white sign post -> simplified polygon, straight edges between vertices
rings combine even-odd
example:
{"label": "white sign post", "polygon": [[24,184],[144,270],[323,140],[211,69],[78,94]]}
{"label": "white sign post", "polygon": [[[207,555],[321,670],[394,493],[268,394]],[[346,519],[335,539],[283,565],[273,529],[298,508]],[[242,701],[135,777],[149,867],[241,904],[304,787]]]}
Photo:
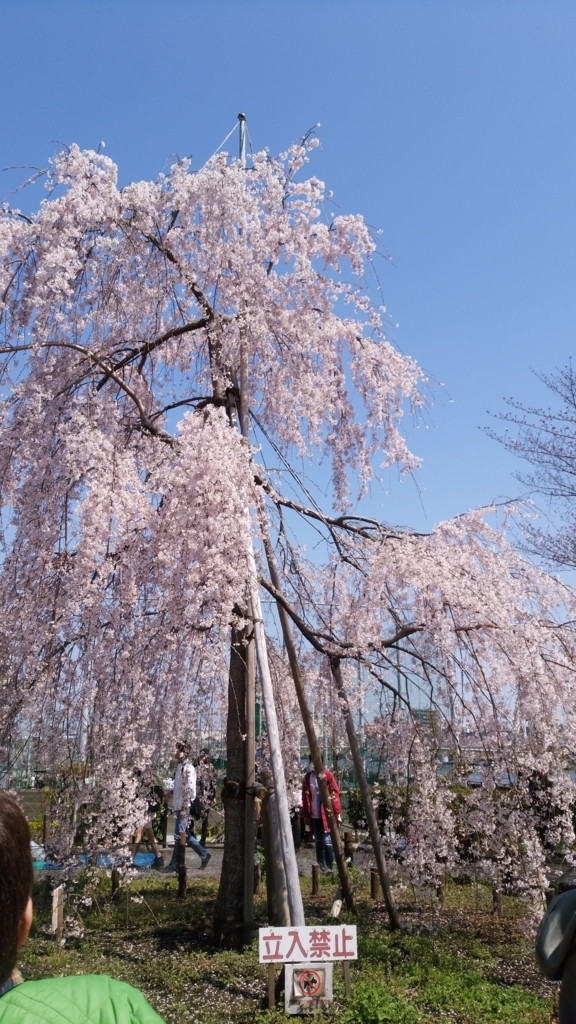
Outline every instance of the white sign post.
{"label": "white sign post", "polygon": [[268,965],[269,1008],[274,1006],[274,964],[286,965],[285,984],[285,1010],[293,1014],[325,1008],[332,1000],[332,962],[339,961],[343,962],[346,985],[346,996],[350,995],[349,962],[358,958],[357,945],[357,929],[355,925],[340,925],[336,926],[313,925],[293,927],[268,927],[259,929],[259,962]]}

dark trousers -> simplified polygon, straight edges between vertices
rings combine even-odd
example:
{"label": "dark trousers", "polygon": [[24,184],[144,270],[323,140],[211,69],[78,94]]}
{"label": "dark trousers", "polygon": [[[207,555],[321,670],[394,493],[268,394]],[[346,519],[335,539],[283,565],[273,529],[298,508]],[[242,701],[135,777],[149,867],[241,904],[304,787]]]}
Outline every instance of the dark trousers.
{"label": "dark trousers", "polygon": [[300,848],[302,839],[301,832],[301,822],[300,815],[296,813],[290,815],[291,827],[294,844],[296,851]]}
{"label": "dark trousers", "polygon": [[566,960],[562,980],[559,998],[559,1024],[576,1024],[576,947],[572,947]]}
{"label": "dark trousers", "polygon": [[317,861],[321,869],[331,869],[333,864],[333,848],[330,833],[325,831],[321,818],[311,818],[311,829],[313,838],[315,842]]}

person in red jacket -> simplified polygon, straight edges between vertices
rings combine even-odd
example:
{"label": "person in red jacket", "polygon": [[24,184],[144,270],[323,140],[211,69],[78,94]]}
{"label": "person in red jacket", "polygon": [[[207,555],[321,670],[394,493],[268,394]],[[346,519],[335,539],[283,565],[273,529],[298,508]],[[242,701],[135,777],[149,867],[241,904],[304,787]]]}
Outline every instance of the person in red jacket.
{"label": "person in red jacket", "polygon": [[[317,862],[322,872],[331,872],[333,864],[333,848],[326,815],[321,799],[317,778],[311,764],[311,770],[304,776],[302,791],[302,814],[307,826],[311,831],[315,841]],[[339,789],[335,777],[328,769],[324,768],[322,775],[326,781],[334,813],[339,820],[341,802]]]}

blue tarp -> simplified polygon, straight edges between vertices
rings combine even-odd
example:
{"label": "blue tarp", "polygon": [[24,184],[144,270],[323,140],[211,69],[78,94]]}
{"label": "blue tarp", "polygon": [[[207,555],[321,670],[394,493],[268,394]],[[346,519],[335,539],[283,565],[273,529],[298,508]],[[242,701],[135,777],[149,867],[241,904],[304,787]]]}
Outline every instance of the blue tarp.
{"label": "blue tarp", "polygon": [[153,853],[139,853],[134,856],[133,861],[134,866],[139,867],[149,867],[154,862],[155,857]]}
{"label": "blue tarp", "polygon": [[[101,867],[111,868],[120,863],[125,863],[126,858],[114,858],[105,854],[101,854],[96,856],[95,865]],[[134,866],[139,867],[149,867],[154,860],[154,853],[137,853],[133,859]],[[82,855],[78,858],[83,865],[89,863],[88,859],[86,855]]]}
{"label": "blue tarp", "polygon": [[[154,853],[137,853],[133,859],[133,866],[140,868],[145,868],[150,867],[154,860]],[[105,854],[101,854],[96,857],[95,866],[102,867],[110,868],[119,863],[118,859]],[[44,870],[63,870],[63,865],[54,864],[44,860],[33,860],[33,868],[35,871]],[[86,855],[81,855],[78,859],[81,865],[86,865],[90,862]]]}

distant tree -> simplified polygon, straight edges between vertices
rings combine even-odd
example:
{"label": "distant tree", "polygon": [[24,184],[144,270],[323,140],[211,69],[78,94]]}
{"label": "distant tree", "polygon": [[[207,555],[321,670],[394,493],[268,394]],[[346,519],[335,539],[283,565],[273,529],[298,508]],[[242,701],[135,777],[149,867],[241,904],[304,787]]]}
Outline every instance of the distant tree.
{"label": "distant tree", "polygon": [[544,498],[544,514],[549,513],[549,523],[543,526],[523,520],[522,532],[527,549],[544,560],[551,568],[572,569],[576,567],[576,375],[571,362],[551,375],[536,373],[553,398],[554,404],[547,408],[527,406],[514,399],[507,400],[511,411],[498,417],[508,425],[504,433],[488,430],[489,434],[503,444],[505,448],[528,464],[529,468],[526,472],[517,474],[517,479],[538,504]]}

